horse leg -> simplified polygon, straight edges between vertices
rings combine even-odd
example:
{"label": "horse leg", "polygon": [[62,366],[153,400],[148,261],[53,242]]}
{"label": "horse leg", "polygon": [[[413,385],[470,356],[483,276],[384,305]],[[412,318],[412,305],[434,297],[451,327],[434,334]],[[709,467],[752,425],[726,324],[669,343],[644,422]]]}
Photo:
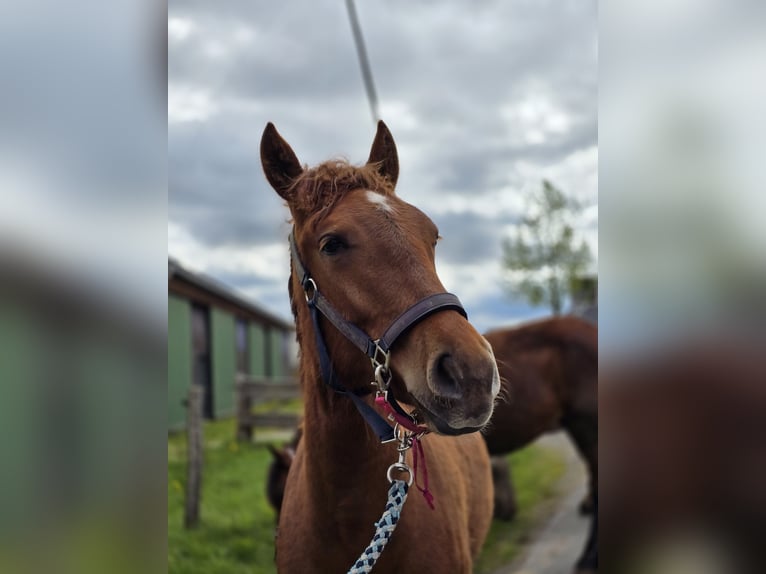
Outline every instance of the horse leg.
{"label": "horse leg", "polygon": [[507,460],[504,456],[493,456],[491,460],[492,475],[494,488],[494,517],[500,520],[507,521],[511,521],[515,516],[517,512],[517,505],[515,495],[515,490],[512,481],[510,466]]}
{"label": "horse leg", "polygon": [[598,557],[597,546],[598,536],[597,532],[598,494],[598,434],[597,419],[595,415],[577,415],[567,414],[562,421],[562,425],[573,442],[577,450],[586,463],[589,475],[589,497],[592,501],[592,518],[589,536],[584,551],[577,564],[577,574],[597,570]]}
{"label": "horse leg", "polygon": [[587,541],[583,553],[576,563],[575,574],[595,574],[598,569],[598,496],[597,492],[593,494],[593,515]]}
{"label": "horse leg", "polygon": [[584,515],[592,512],[597,491],[598,471],[598,433],[597,420],[595,416],[575,415],[566,415],[562,420],[562,425],[586,464],[589,476],[589,490],[580,506],[580,510]]}
{"label": "horse leg", "polygon": [[592,487],[588,487],[590,488],[583,498],[578,508],[581,515],[591,515],[593,512],[593,496]]}

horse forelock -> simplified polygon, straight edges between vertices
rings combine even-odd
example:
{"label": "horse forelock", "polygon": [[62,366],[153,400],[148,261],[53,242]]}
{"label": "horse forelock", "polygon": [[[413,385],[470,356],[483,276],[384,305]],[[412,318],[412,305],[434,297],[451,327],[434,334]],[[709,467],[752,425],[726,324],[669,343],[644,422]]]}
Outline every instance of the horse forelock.
{"label": "horse forelock", "polygon": [[372,190],[387,196],[393,195],[394,191],[390,181],[379,173],[377,165],[369,164],[362,166],[355,166],[344,160],[339,159],[325,162],[303,172],[293,183],[291,208],[305,218],[310,216],[317,222],[322,220],[343,197],[353,190],[363,189]]}

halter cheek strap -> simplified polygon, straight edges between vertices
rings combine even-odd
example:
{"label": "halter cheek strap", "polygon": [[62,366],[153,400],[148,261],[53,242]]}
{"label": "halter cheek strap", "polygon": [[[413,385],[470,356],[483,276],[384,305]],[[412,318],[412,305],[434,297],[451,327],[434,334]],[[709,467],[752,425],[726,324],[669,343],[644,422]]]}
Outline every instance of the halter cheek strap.
{"label": "halter cheek strap", "polygon": [[[388,367],[391,348],[398,338],[419,322],[434,313],[445,310],[454,310],[467,318],[467,314],[456,296],[449,293],[433,294],[415,303],[396,318],[379,339],[373,339],[357,326],[344,319],[323,295],[301,261],[292,231],[289,238],[293,268],[304,290],[312,320],[322,376],[325,383],[338,393],[349,396],[360,413],[383,443],[395,439],[393,428],[367,403],[359,396],[369,394],[369,390],[361,393],[350,391],[337,381],[330,357],[320,328],[319,319],[319,312],[343,335],[370,358],[377,380],[381,372],[390,378]],[[379,390],[385,385],[384,398],[397,415],[415,423],[414,419],[402,409],[394,397],[386,382],[378,380]]]}
{"label": "halter cheek strap", "polygon": [[[337,381],[320,327],[318,316],[318,308],[314,302],[307,300],[310,311],[320,362],[320,368],[323,381],[337,393],[348,396],[354,404],[357,410],[382,442],[387,442],[395,439],[394,432],[391,426],[368,404],[355,391],[349,391]],[[365,389],[364,394],[370,394],[370,390]]]}

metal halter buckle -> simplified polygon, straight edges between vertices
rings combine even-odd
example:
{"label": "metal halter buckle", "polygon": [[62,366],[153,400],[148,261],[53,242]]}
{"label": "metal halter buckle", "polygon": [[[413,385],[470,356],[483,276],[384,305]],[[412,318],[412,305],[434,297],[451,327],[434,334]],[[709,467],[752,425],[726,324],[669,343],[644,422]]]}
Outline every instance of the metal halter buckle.
{"label": "metal halter buckle", "polygon": [[370,359],[374,370],[379,366],[383,365],[387,371],[390,360],[390,351],[386,351],[381,348],[379,344],[379,340],[375,340],[374,343],[375,347],[373,355]]}

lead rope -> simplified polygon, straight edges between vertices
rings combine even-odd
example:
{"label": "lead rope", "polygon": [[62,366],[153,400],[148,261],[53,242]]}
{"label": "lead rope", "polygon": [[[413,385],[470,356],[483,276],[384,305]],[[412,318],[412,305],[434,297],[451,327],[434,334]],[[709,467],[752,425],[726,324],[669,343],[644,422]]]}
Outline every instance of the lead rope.
{"label": "lead rope", "polygon": [[[375,523],[375,532],[370,543],[348,571],[348,574],[365,574],[370,573],[391,537],[399,520],[402,508],[406,500],[409,488],[412,484],[414,477],[414,472],[407,464],[405,460],[406,451],[412,448],[415,437],[409,432],[396,425],[394,433],[397,434],[399,443],[397,447],[398,457],[397,461],[390,465],[387,471],[386,476],[391,485],[388,492],[387,504],[379,521]],[[408,481],[396,480],[392,477],[393,472],[407,473]]]}
{"label": "lead rope", "polygon": [[362,553],[354,564],[349,570],[347,574],[367,574],[371,572],[393,533],[399,520],[402,508],[406,500],[409,487],[406,481],[398,480],[393,480],[389,489],[386,507],[379,521],[375,523],[375,533],[369,545]]}

